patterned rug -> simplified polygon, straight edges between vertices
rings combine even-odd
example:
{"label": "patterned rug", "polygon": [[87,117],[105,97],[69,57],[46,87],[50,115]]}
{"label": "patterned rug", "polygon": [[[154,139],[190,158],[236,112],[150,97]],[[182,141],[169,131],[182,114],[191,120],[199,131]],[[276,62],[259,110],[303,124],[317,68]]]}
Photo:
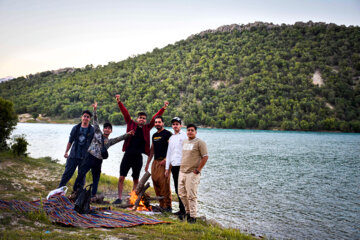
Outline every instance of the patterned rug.
{"label": "patterned rug", "polygon": [[[104,227],[108,228],[123,227],[130,227],[145,224],[152,224],[169,223],[166,222],[144,217],[129,213],[118,212],[116,211],[92,208],[95,213],[87,214],[79,214],[74,209],[74,205],[66,196],[55,196],[48,200],[42,200],[43,207],[52,222],[68,226],[72,226],[84,228],[89,228]],[[7,210],[11,210],[23,212],[39,211],[41,203],[40,200],[30,202],[18,200],[14,200],[6,201],[0,200],[0,209]]]}

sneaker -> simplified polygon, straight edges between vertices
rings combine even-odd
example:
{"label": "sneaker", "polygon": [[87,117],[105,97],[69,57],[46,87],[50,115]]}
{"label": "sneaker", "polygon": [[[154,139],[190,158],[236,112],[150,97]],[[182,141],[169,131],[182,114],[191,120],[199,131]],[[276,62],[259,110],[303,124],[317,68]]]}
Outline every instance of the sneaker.
{"label": "sneaker", "polygon": [[168,213],[172,213],[172,208],[170,207],[166,207],[168,208],[164,208],[163,211]]}
{"label": "sneaker", "polygon": [[122,200],[118,198],[119,199],[117,199],[113,202],[111,203],[114,204],[121,204],[122,202]]}
{"label": "sneaker", "polygon": [[175,212],[174,215],[179,216],[180,215],[184,215],[185,213],[179,210],[180,211]]}
{"label": "sneaker", "polygon": [[186,214],[180,214],[179,216],[178,214],[178,219],[182,221],[184,221],[186,218]]}
{"label": "sneaker", "polygon": [[183,221],[190,218],[190,214],[186,213],[184,214],[182,214],[178,215],[179,220]]}
{"label": "sneaker", "polygon": [[196,223],[196,218],[190,217],[188,217],[187,220],[188,223],[192,224]]}

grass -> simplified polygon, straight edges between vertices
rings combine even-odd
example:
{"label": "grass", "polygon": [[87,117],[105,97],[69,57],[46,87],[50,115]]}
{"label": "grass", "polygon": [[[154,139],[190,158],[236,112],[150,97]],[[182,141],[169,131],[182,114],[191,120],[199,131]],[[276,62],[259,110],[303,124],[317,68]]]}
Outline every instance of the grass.
{"label": "grass", "polygon": [[[256,239],[252,236],[244,234],[238,230],[223,228],[214,226],[203,220],[199,219],[196,224],[190,224],[180,221],[174,216],[170,214],[160,214],[153,217],[171,223],[167,224],[150,225],[146,225],[129,228],[119,228],[107,229],[103,228],[89,229],[84,229],[72,227],[65,227],[51,223],[44,211],[38,211],[27,213],[0,210],[0,239],[49,239],[53,240],[60,239],[168,239]],[[56,188],[60,180],[64,167],[48,157],[36,159],[28,157],[16,157],[9,152],[0,152],[0,195],[2,200],[24,200],[28,201],[41,199],[45,199],[49,191]],[[102,173],[99,184],[99,192],[117,192],[117,178],[103,174]],[[124,192],[129,192],[132,188],[132,181],[126,180],[124,187]],[[75,180],[75,175],[68,184],[71,192],[72,185]],[[91,182],[91,174],[87,178],[87,183]],[[116,210],[129,212],[130,210],[119,209],[113,208]],[[151,196],[155,195],[152,188]]]}

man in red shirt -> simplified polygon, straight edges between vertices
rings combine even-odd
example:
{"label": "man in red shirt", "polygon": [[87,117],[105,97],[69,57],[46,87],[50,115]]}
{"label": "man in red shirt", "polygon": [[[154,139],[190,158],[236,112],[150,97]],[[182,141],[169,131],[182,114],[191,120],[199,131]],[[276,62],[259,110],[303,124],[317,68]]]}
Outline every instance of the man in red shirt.
{"label": "man in red shirt", "polygon": [[118,183],[118,198],[112,204],[121,204],[122,200],[122,193],[124,180],[127,175],[130,168],[132,169],[133,185],[134,190],[138,184],[140,172],[143,162],[142,157],[142,153],[149,155],[150,151],[150,131],[154,125],[155,119],[156,116],[160,116],[163,114],[169,103],[166,100],[164,103],[164,107],[159,110],[151,119],[150,123],[146,124],[146,120],[147,116],[145,112],[139,112],[136,121],[132,120],[129,113],[123,104],[120,100],[120,95],[116,95],[116,99],[121,112],[127,125],[127,132],[132,130],[136,131],[134,135],[126,139],[123,146],[123,150],[125,153],[120,166],[120,175]]}

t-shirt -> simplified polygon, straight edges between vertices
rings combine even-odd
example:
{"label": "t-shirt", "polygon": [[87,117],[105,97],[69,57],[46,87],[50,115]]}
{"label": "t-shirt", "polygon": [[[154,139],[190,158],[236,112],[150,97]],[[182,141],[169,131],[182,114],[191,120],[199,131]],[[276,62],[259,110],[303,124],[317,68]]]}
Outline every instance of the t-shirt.
{"label": "t-shirt", "polygon": [[83,152],[86,152],[83,149],[86,147],[87,139],[88,128],[86,128],[80,127],[79,131],[78,140],[78,149],[76,153],[76,157],[79,158],[83,158],[86,156],[83,156]]}
{"label": "t-shirt", "polygon": [[188,139],[184,140],[182,151],[182,158],[180,170],[181,172],[186,173],[192,172],[194,170],[199,166],[202,157],[209,155],[208,154],[207,147],[205,142],[198,138],[197,138],[190,140]]}
{"label": "t-shirt", "polygon": [[167,151],[168,147],[168,141],[172,134],[171,132],[165,129],[164,128],[161,132],[157,132],[153,134],[152,139],[154,146],[154,159],[166,158]]}
{"label": "t-shirt", "polygon": [[130,142],[129,146],[126,150],[127,153],[138,154],[145,153],[145,142],[144,138],[143,131],[142,127],[137,126],[134,136],[132,136]]}

